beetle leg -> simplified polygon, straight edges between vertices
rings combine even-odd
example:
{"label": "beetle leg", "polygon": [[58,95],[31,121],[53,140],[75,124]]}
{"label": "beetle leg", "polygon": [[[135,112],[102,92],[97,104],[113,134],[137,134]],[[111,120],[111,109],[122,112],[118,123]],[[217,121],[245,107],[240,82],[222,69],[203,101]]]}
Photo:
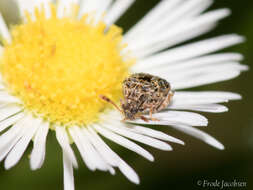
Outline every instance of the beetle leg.
{"label": "beetle leg", "polygon": [[125,122],[127,120],[125,116],[121,121],[121,122]]}
{"label": "beetle leg", "polygon": [[138,116],[141,117],[139,118],[146,122],[149,122],[150,119],[145,117],[142,115]]}
{"label": "beetle leg", "polygon": [[135,116],[135,119],[138,119],[139,118],[146,122],[149,122],[150,119],[145,117],[146,116],[141,115],[141,113],[137,113]]}
{"label": "beetle leg", "polygon": [[151,105],[149,112],[149,116],[150,118],[149,119],[153,121],[161,121],[157,119],[152,117],[153,109],[153,107]]}
{"label": "beetle leg", "polygon": [[[139,118],[146,122],[149,122],[150,119],[143,116],[144,115],[140,115],[135,118]],[[121,122],[125,122],[127,120],[126,117],[122,119]]]}
{"label": "beetle leg", "polygon": [[111,104],[118,110],[122,113],[123,113],[123,110],[122,110],[110,99],[104,95],[99,95],[100,98],[105,101]]}
{"label": "beetle leg", "polygon": [[159,121],[161,120],[152,117],[153,110],[153,106],[149,105],[147,106],[145,106],[145,108],[149,108],[149,118],[147,118],[142,115],[138,116],[138,117],[146,122],[148,122],[148,120],[155,121]]}
{"label": "beetle leg", "polygon": [[124,100],[122,99],[120,99],[120,105],[122,108],[123,103],[124,105]]}

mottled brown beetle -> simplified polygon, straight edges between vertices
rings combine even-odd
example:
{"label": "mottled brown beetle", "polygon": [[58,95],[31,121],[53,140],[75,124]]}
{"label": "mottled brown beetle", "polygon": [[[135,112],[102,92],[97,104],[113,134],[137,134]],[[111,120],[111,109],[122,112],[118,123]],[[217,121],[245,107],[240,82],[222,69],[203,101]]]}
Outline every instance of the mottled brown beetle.
{"label": "mottled brown beetle", "polygon": [[[172,97],[174,93],[171,89],[170,84],[166,80],[159,77],[144,73],[137,73],[130,76],[123,81],[123,94],[124,98],[121,102],[121,109],[111,100],[107,97],[103,95],[100,95],[100,98],[110,103],[116,107],[125,117],[123,120],[133,120],[139,118],[147,122],[150,120],[158,120],[152,117],[152,113],[155,113],[167,107],[171,101]],[[150,118],[145,118],[142,114],[148,113],[149,111]]]}

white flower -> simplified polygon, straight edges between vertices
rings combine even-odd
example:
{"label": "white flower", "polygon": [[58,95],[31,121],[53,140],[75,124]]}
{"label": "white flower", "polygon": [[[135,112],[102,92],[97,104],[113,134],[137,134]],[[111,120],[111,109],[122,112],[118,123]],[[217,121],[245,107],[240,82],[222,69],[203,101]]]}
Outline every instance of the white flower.
{"label": "white flower", "polygon": [[[21,158],[29,143],[33,140],[33,148],[30,159],[31,170],[39,169],[42,165],[45,157],[46,139],[49,129],[56,131],[56,137],[62,149],[64,170],[64,188],[69,190],[74,189],[73,167],[79,167],[71,146],[72,141],[77,147],[86,166],[92,171],[97,170],[108,171],[114,175],[117,167],[132,183],[139,183],[138,174],[102,140],[101,135],[124,147],[133,151],[151,161],[155,158],[147,151],[133,141],[139,142],[166,151],[173,150],[167,142],[184,144],[184,142],[157,130],[152,129],[147,125],[167,125],[197,138],[219,149],[224,149],[223,145],[211,136],[192,126],[205,126],[209,123],[205,117],[193,111],[220,113],[229,110],[220,103],[241,99],[240,95],[232,92],[210,91],[195,92],[179,90],[227,80],[237,77],[243,71],[248,70],[247,66],[239,64],[243,57],[238,53],[214,53],[225,48],[243,42],[244,38],[235,34],[224,35],[175,47],[174,46],[208,32],[216,26],[217,22],[230,14],[228,8],[203,12],[212,4],[212,0],[163,0],[123,36],[122,44],[120,30],[112,24],[133,4],[135,0],[92,0],[80,1],[79,13],[73,3],[77,5],[78,1],[59,0],[54,17],[54,8],[50,8],[50,0],[32,1],[17,0],[24,24],[13,29],[11,34],[2,17],[0,17],[0,33],[5,42],[1,50],[1,68],[0,115],[0,132],[4,131],[0,138],[0,161],[5,160],[5,169],[13,167]],[[122,116],[117,111],[105,109],[109,106],[95,97],[102,93],[112,94],[111,98],[118,100],[119,96],[119,82],[125,75],[126,69],[133,73],[144,72],[159,76],[169,81],[175,93],[172,104],[163,111],[153,115],[160,121],[145,122],[141,120],[130,121],[126,123],[121,122]],[[39,11],[34,11],[36,7],[45,12],[45,20]],[[85,13],[89,13],[84,20],[80,20]],[[121,45],[125,43],[129,45],[125,48]],[[25,15],[27,10],[30,17]],[[130,57],[136,58],[135,62]],[[83,116],[86,120],[82,123]],[[83,35],[82,31],[88,32]],[[128,65],[134,62],[133,66]]]}

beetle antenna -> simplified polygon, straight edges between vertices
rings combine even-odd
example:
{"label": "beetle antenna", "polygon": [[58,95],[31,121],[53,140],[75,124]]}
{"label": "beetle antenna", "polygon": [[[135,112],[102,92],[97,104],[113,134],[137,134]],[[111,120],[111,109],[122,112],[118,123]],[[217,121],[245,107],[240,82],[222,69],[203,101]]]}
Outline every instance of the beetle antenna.
{"label": "beetle antenna", "polygon": [[124,112],[112,101],[112,100],[107,97],[103,95],[99,95],[100,98],[105,101],[112,104],[116,109],[122,113]]}

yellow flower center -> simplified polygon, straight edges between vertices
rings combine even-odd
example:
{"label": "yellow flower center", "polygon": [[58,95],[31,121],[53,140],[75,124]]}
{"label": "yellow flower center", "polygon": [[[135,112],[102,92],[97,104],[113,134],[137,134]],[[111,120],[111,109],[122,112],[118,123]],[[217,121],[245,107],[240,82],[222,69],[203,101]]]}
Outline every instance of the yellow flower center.
{"label": "yellow flower center", "polygon": [[51,18],[46,18],[44,11],[35,10],[35,22],[27,15],[25,23],[15,26],[11,29],[12,41],[10,44],[6,43],[4,53],[1,59],[1,72],[5,83],[10,93],[18,97],[22,100],[24,108],[45,119],[53,123],[66,126],[77,125],[85,125],[97,121],[100,113],[111,106],[99,98],[99,95],[105,95],[117,102],[122,95],[122,81],[128,74],[129,68],[133,60],[121,56],[121,51],[124,47],[122,44],[122,30],[116,26],[111,26],[108,30],[103,22],[96,24],[87,22],[87,15],[79,20],[73,17],[57,18],[55,7],[51,6]]}

